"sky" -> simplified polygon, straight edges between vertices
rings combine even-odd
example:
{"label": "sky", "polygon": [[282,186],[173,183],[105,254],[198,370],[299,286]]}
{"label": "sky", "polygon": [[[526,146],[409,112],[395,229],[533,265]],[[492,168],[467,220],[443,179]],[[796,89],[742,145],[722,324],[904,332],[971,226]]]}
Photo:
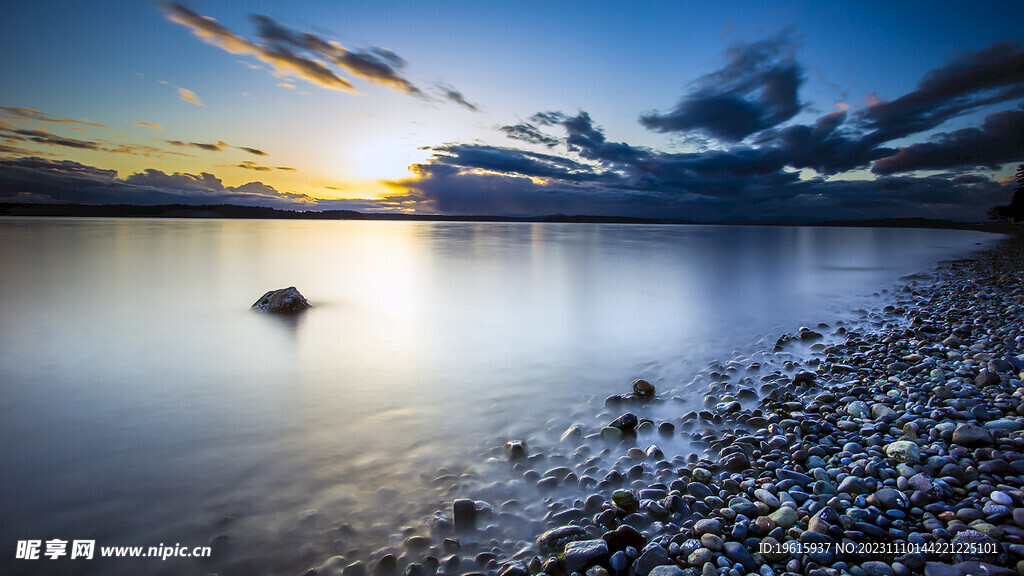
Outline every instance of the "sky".
{"label": "sky", "polygon": [[714,220],[813,220],[908,217],[984,220],[989,207],[1010,202],[1017,164],[1024,162],[1024,31],[1014,2],[614,2],[181,1],[0,2],[0,202],[257,205],[300,210],[352,209],[368,212],[529,216],[563,214]]}

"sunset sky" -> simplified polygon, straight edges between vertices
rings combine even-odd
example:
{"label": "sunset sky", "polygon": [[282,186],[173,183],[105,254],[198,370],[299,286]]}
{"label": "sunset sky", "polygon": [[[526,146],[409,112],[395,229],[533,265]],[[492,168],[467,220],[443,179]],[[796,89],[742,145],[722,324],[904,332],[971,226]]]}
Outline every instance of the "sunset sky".
{"label": "sunset sky", "polygon": [[199,0],[185,3],[36,1],[0,3],[0,201],[162,204],[230,203],[307,210],[328,209],[482,215],[594,214],[691,219],[821,219],[916,216],[983,220],[991,205],[1009,202],[1016,165],[1024,161],[1024,39],[1019,3],[1009,2],[386,2]]}

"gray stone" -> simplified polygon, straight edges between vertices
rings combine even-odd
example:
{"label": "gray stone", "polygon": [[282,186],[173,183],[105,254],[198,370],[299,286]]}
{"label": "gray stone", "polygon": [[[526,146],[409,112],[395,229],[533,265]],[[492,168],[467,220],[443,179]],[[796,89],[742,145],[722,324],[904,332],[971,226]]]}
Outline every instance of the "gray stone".
{"label": "gray stone", "polygon": [[913,442],[905,440],[900,440],[887,445],[885,450],[888,457],[902,463],[915,464],[920,462],[920,451],[918,445]]}
{"label": "gray stone", "polygon": [[710,534],[721,535],[722,531],[722,524],[716,519],[703,519],[698,521],[694,524],[693,531],[694,535],[698,537],[704,534]]}
{"label": "gray stone", "polygon": [[567,543],[586,539],[588,535],[585,529],[579,526],[571,525],[550,529],[537,538],[537,545],[541,552],[561,551]]}
{"label": "gray stone", "polygon": [[566,545],[564,553],[564,559],[566,564],[566,568],[569,573],[576,572],[609,555],[609,549],[607,543],[602,539],[596,539],[594,540],[584,540],[571,542]]}
{"label": "gray stone", "polygon": [[639,507],[639,502],[634,493],[630,490],[615,490],[612,495],[612,501],[617,507],[628,513],[636,511]]}
{"label": "gray stone", "polygon": [[857,418],[866,418],[870,413],[869,409],[866,403],[862,401],[853,401],[846,406],[846,413],[851,416]]}
{"label": "gray stone", "polygon": [[869,490],[866,482],[861,478],[852,475],[846,477],[840,484],[838,488],[839,493],[851,494],[855,495],[867,493]]}
{"label": "gray stone", "polygon": [[754,493],[755,498],[767,505],[772,509],[778,508],[780,505],[779,499],[766,489],[757,489]]}
{"label": "gray stone", "polygon": [[680,567],[673,565],[664,565],[660,566],[657,566],[649,572],[649,576],[683,576],[684,572]]}
{"label": "gray stone", "polygon": [[961,424],[954,430],[952,438],[952,443],[967,447],[988,446],[994,444],[994,439],[990,431],[980,427],[969,424]]}
{"label": "gray stone", "polygon": [[788,506],[783,506],[768,516],[777,526],[787,530],[791,527],[799,520],[799,515],[796,510]]}

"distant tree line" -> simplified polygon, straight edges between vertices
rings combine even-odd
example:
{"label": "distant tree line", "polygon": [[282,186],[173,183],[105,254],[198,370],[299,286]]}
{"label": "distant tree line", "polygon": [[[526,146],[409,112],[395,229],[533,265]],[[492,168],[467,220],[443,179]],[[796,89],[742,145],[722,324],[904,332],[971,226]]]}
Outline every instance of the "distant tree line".
{"label": "distant tree line", "polygon": [[1018,166],[1015,177],[1017,183],[1013,197],[1009,205],[1001,205],[993,206],[988,212],[989,218],[1000,222],[1017,222],[1024,221],[1024,163]]}

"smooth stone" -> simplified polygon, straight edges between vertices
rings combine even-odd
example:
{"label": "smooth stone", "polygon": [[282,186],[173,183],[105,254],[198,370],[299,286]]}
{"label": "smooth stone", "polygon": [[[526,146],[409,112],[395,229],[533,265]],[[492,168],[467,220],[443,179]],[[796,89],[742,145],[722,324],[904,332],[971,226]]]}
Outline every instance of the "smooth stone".
{"label": "smooth stone", "polygon": [[885,452],[888,457],[902,463],[915,464],[920,462],[920,450],[917,444],[910,441],[902,440],[891,443],[885,447]]}
{"label": "smooth stone", "polygon": [[775,525],[783,528],[784,529],[788,529],[794,525],[799,519],[799,515],[796,510],[788,506],[783,506],[768,516],[773,521]]}
{"label": "smooth stone", "polygon": [[632,389],[634,395],[639,398],[646,399],[653,398],[655,394],[655,387],[647,381],[642,379],[633,380]]}
{"label": "smooth stone", "polygon": [[730,560],[743,566],[745,570],[750,571],[757,569],[757,563],[753,557],[743,544],[736,542],[728,542],[724,544],[724,554]]}
{"label": "smooth stone", "polygon": [[707,534],[711,534],[720,535],[722,532],[722,525],[717,519],[703,519],[696,522],[693,527],[693,534],[698,537]]}
{"label": "smooth stone", "polygon": [[697,483],[705,484],[706,485],[710,483],[713,478],[710,472],[706,468],[698,467],[693,469],[691,473],[691,481]]}
{"label": "smooth stone", "polygon": [[639,507],[639,501],[631,490],[621,490],[615,490],[612,495],[612,500],[615,505],[627,513],[636,511]]}
{"label": "smooth stone", "polygon": [[687,492],[698,500],[702,500],[713,495],[713,494],[710,488],[701,482],[692,482],[687,485]]}
{"label": "smooth stone", "polygon": [[616,428],[622,431],[631,431],[635,429],[638,423],[638,419],[636,415],[632,413],[626,412],[611,422],[608,426],[614,428]]}
{"label": "smooth stone", "polygon": [[754,495],[757,499],[773,509],[777,508],[781,505],[779,499],[769,491],[764,489],[758,489],[754,491]]}
{"label": "smooth stone", "polygon": [[864,571],[867,576],[895,576],[895,573],[892,567],[887,563],[879,561],[869,561],[861,564],[860,568]]}
{"label": "smooth stone", "polygon": [[661,565],[654,568],[649,572],[648,576],[683,576],[684,572],[680,567],[673,565]]}
{"label": "smooth stone", "polygon": [[668,555],[666,549],[659,545],[655,544],[649,544],[633,564],[633,569],[636,575],[643,576],[647,576],[656,566],[668,564]]}
{"label": "smooth stone", "polygon": [[561,551],[566,544],[573,541],[585,540],[589,535],[583,527],[574,525],[558,527],[547,531],[537,538],[537,544],[541,552],[557,551]]}
{"label": "smooth stone", "polygon": [[838,488],[838,492],[844,494],[866,494],[869,490],[866,481],[861,478],[852,475],[846,477],[840,484]]}
{"label": "smooth stone", "polygon": [[564,553],[564,559],[566,564],[566,568],[569,573],[576,572],[592,563],[597,561],[605,557],[609,554],[609,548],[607,542],[602,539],[589,540],[573,541],[566,545]]}
{"label": "smooth stone", "polygon": [[994,439],[990,431],[984,428],[968,424],[961,424],[953,431],[952,442],[956,444],[969,447],[986,446],[994,445]]}

